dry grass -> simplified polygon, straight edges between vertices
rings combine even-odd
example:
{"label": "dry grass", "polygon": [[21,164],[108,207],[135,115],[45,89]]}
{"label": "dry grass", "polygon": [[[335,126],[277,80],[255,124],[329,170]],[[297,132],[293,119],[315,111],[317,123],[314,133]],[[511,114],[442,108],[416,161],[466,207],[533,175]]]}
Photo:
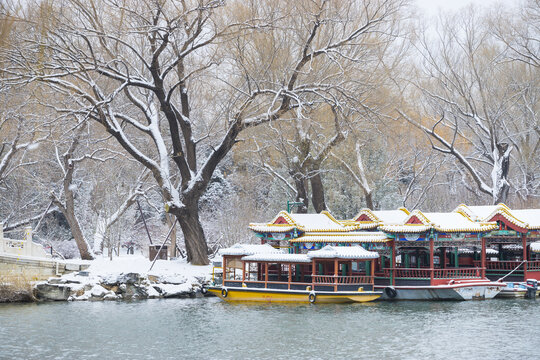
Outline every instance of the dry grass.
{"label": "dry grass", "polygon": [[31,302],[36,300],[33,295],[32,286],[32,282],[30,281],[30,277],[25,276],[24,274],[10,275],[3,275],[3,273],[0,277],[0,303],[15,302]]}

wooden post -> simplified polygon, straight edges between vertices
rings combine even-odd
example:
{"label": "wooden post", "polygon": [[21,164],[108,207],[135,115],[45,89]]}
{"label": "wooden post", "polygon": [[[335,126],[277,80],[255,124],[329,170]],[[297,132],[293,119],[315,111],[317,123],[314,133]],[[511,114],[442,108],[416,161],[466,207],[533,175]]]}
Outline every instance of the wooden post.
{"label": "wooden post", "polygon": [[526,281],[527,279],[527,268],[528,264],[527,253],[527,235],[525,232],[522,236],[523,255],[523,259],[524,263],[523,266],[524,272],[524,276],[523,281]]}
{"label": "wooden post", "polygon": [[375,265],[375,261],[373,258],[371,261],[371,284],[374,284]]}
{"label": "wooden post", "polygon": [[268,264],[269,263],[265,262],[265,288],[267,288],[268,282]]}
{"label": "wooden post", "polygon": [[[246,265],[245,261],[242,261],[242,284],[244,284],[245,278],[245,265]],[[249,262],[248,265],[249,267]]]}
{"label": "wooden post", "polygon": [[[396,266],[396,259],[395,261],[396,255],[396,243],[395,245],[396,240],[395,238],[392,242],[391,257],[391,264],[390,277],[390,281],[391,285],[395,285],[394,270]],[[398,235],[396,233],[396,239]]]}
{"label": "wooden post", "polygon": [[486,276],[486,241],[480,234],[477,236],[481,237],[481,246],[482,247],[481,254],[481,274],[482,278],[485,278]]}
{"label": "wooden post", "polygon": [[433,236],[431,236],[429,241],[430,247],[430,284],[433,285],[434,277],[434,241]]}
{"label": "wooden post", "polygon": [[315,284],[316,266],[315,259],[312,259],[312,291],[315,291]]}
{"label": "wooden post", "polygon": [[337,289],[338,271],[339,265],[337,257],[334,261],[334,291],[337,292]]}
{"label": "wooden post", "polygon": [[223,284],[221,285],[225,286],[225,282],[227,273],[226,270],[227,269],[226,267],[227,259],[224,255],[223,260],[222,268],[223,276]]}
{"label": "wooden post", "polygon": [[288,288],[290,291],[291,287],[291,283],[292,271],[292,263],[290,263],[288,269]]}

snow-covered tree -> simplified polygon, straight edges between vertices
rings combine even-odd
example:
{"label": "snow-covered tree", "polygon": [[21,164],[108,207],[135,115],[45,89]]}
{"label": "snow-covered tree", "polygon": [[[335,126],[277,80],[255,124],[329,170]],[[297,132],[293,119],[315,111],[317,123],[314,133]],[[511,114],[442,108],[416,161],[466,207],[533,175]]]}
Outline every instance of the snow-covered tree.
{"label": "snow-covered tree", "polygon": [[467,10],[442,19],[439,23],[436,39],[426,36],[421,41],[418,48],[423,60],[421,71],[414,83],[424,96],[416,114],[397,109],[401,117],[425,132],[430,139],[435,150],[453,157],[456,161],[457,169],[462,172],[465,186],[489,195],[493,203],[506,202],[511,185],[511,162],[518,160],[513,155],[524,135],[536,137],[532,128],[528,129],[522,126],[530,121],[529,115],[517,109],[535,109],[538,105],[537,95],[531,97],[526,87],[519,86],[514,80],[519,72],[535,70],[523,68],[531,65],[507,63],[501,55],[505,47],[493,37],[485,23],[472,7]]}
{"label": "snow-covered tree", "polygon": [[[39,37],[26,37],[29,61],[10,71],[11,76],[46,84],[73,100],[71,106],[55,108],[60,112],[68,112],[100,122],[128,153],[151,172],[163,195],[166,211],[176,216],[183,232],[189,261],[195,264],[208,264],[208,252],[203,229],[200,222],[198,204],[208,185],[216,168],[234,145],[240,132],[247,128],[278,120],[291,111],[318,102],[335,103],[334,94],[340,91],[339,83],[329,82],[329,74],[317,70],[330,64],[337,67],[344,61],[362,61],[354,56],[359,42],[377,38],[378,34],[391,31],[396,15],[404,1],[386,0],[355,3],[322,1],[297,1],[225,2],[213,0],[183,1],[129,1],[97,0],[85,2],[65,0],[53,4],[51,26]],[[265,59],[252,57],[249,62],[231,55],[230,48],[232,41],[248,50],[256,37],[271,51]],[[287,43],[289,52],[272,63],[273,49]],[[269,64],[282,67],[278,77],[271,77],[265,70]],[[278,31],[280,44],[263,41],[267,35]],[[299,22],[297,31],[289,31],[289,24]]]}

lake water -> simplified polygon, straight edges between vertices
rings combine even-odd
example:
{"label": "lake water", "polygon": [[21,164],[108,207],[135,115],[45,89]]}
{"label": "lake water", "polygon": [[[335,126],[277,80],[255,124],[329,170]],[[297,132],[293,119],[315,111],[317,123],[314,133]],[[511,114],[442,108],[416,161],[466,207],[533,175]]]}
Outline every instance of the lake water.
{"label": "lake water", "polygon": [[0,305],[0,359],[245,359],[294,359],[299,358],[322,359],[338,358],[393,359],[537,359],[540,351],[540,300],[500,300],[457,302],[381,302],[343,305],[266,305],[225,303],[216,298],[202,299],[171,299],[134,302],[85,302]]}

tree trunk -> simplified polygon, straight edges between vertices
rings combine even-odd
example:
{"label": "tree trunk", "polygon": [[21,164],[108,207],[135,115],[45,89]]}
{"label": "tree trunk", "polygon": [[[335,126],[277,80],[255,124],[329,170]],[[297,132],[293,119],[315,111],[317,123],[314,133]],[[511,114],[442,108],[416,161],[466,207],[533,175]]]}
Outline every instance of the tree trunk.
{"label": "tree trunk", "polygon": [[174,220],[172,216],[168,213],[166,213],[167,225],[168,223],[169,227],[173,227],[170,234],[170,240],[171,244],[169,254],[170,258],[176,258],[176,244],[177,240],[176,229],[176,225]]}
{"label": "tree trunk", "polygon": [[94,243],[93,244],[93,250],[95,254],[102,254],[103,250],[103,242],[106,234],[107,228],[106,219],[102,216],[101,212],[100,214],[99,212],[93,239]]}
{"label": "tree trunk", "polygon": [[94,256],[82,231],[78,220],[75,214],[74,192],[72,189],[72,184],[74,169],[74,164],[72,161],[72,156],[78,143],[78,135],[77,135],[68,151],[64,156],[65,175],[63,181],[63,187],[65,200],[65,204],[62,204],[59,199],[52,195],[52,200],[55,205],[57,205],[66,218],[72,234],[80,253],[81,259],[86,260],[93,260]]}
{"label": "tree trunk", "polygon": [[81,259],[86,260],[93,260],[94,257],[90,250],[87,242],[83,234],[78,221],[73,211],[70,211],[64,208],[62,210],[70,227],[70,229],[76,243],[80,253]]}
{"label": "tree trunk", "polygon": [[508,143],[497,143],[494,152],[494,167],[492,171],[492,178],[493,200],[493,204],[504,203],[507,201],[510,185],[508,181],[510,155],[512,148]]}
{"label": "tree trunk", "polygon": [[375,210],[373,203],[372,193],[370,190],[369,192],[364,190],[365,199],[366,203],[366,207],[372,210]]}
{"label": "tree trunk", "polygon": [[181,209],[176,213],[174,214],[178,220],[184,236],[187,254],[187,261],[194,265],[207,265],[209,264],[207,243],[206,243],[204,231],[199,219],[199,210],[196,201],[196,203]]}
{"label": "tree trunk", "polygon": [[301,172],[297,172],[292,175],[294,180],[297,193],[295,201],[304,204],[301,206],[296,206],[296,213],[304,213],[304,214],[308,212],[309,201],[308,192],[308,183],[306,177]]}
{"label": "tree trunk", "polygon": [[316,213],[320,213],[322,211],[327,210],[324,193],[324,188],[322,183],[322,179],[319,167],[312,169],[315,171],[315,175],[310,178],[312,197],[312,202]]}

